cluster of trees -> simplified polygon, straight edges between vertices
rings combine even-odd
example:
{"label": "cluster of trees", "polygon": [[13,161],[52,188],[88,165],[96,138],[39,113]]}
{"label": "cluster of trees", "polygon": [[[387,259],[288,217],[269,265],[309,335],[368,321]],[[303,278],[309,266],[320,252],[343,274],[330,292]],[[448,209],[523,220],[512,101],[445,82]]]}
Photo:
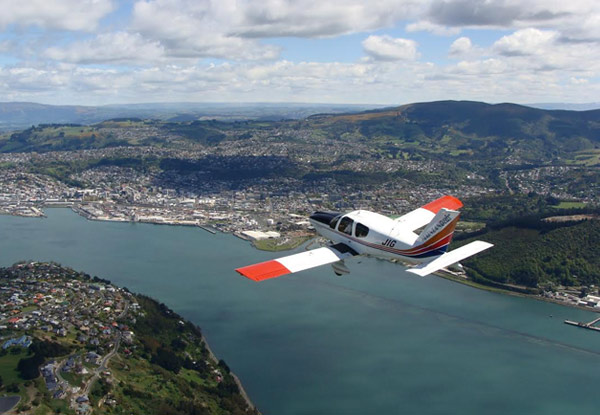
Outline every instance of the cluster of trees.
{"label": "cluster of trees", "polygon": [[533,219],[525,219],[521,221],[508,222],[503,226],[494,226],[487,228],[476,235],[471,235],[463,241],[467,242],[477,237],[495,244],[494,248],[463,262],[468,267],[473,278],[482,282],[512,283],[532,287],[536,287],[542,284],[559,284],[567,286],[600,284],[600,221],[594,220],[565,223],[550,223]]}
{"label": "cluster of trees", "polygon": [[561,214],[562,213],[552,208],[561,202],[557,199],[536,194],[537,193],[531,193],[527,195],[517,194],[513,195],[503,194],[498,194],[476,197],[464,200],[464,206],[461,210],[461,216],[463,220],[478,221],[483,221],[487,223],[501,223],[508,220],[513,220],[527,216],[538,215],[542,215],[545,213]]}
{"label": "cluster of trees", "polygon": [[18,363],[17,368],[22,379],[27,380],[36,379],[39,375],[39,366],[43,364],[47,358],[67,355],[70,351],[70,348],[54,342],[43,340],[34,339],[29,349],[29,352],[32,356],[20,359]]}
{"label": "cluster of trees", "polygon": [[194,121],[190,123],[185,122],[173,123],[163,123],[162,128],[172,133],[180,135],[192,141],[207,145],[215,145],[227,138],[226,135],[222,132],[220,128],[215,128],[215,125],[221,124],[214,121]]}
{"label": "cluster of trees", "polygon": [[[469,156],[461,153],[461,158],[484,159],[498,159],[518,148],[522,157],[530,160],[551,159],[562,153],[570,153],[595,147],[600,139],[600,130],[597,123],[600,111],[548,111],[510,104],[491,105],[478,102],[457,101],[442,101],[436,102],[412,104],[403,107],[374,111],[372,117],[362,113],[355,116],[333,117],[330,130],[334,133],[341,130],[345,123],[357,126],[360,134],[370,140],[385,137],[399,140],[406,144],[416,143],[422,148],[437,151],[441,148],[445,148],[447,155],[449,150],[469,150]],[[442,143],[443,138],[451,140]]]}

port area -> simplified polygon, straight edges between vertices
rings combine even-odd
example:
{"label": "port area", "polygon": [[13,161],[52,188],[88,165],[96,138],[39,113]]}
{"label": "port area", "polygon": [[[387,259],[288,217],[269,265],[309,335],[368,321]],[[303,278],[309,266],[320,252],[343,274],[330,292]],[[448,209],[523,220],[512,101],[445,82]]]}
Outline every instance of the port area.
{"label": "port area", "polygon": [[600,332],[600,327],[595,326],[596,323],[600,322],[600,318],[598,318],[588,323],[571,321],[572,320],[564,320],[565,324],[573,325],[579,327],[588,329]]}

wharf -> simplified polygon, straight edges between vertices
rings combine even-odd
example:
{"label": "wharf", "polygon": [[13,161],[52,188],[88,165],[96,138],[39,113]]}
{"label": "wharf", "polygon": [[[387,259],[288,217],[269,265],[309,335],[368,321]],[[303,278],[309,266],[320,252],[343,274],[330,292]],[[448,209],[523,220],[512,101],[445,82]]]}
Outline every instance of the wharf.
{"label": "wharf", "polygon": [[236,232],[233,233],[233,235],[243,240],[249,241],[251,239],[241,233],[236,231]]}
{"label": "wharf", "polygon": [[567,324],[575,326],[592,330],[596,331],[600,331],[600,327],[593,326],[600,321],[600,317],[588,323],[571,321],[572,320],[564,320],[565,324]]}
{"label": "wharf", "polygon": [[212,234],[216,234],[217,232],[217,230],[213,227],[209,225],[198,225],[199,227],[208,232]]}

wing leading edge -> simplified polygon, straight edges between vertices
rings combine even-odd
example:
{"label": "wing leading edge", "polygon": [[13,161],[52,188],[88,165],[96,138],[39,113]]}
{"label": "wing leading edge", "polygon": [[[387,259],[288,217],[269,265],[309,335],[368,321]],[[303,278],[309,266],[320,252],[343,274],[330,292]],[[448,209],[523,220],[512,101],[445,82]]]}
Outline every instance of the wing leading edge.
{"label": "wing leading edge", "polygon": [[276,259],[236,269],[238,273],[246,277],[255,281],[260,281],[285,275],[336,262],[357,254],[352,249],[343,244],[338,244],[330,247],[323,247]]}

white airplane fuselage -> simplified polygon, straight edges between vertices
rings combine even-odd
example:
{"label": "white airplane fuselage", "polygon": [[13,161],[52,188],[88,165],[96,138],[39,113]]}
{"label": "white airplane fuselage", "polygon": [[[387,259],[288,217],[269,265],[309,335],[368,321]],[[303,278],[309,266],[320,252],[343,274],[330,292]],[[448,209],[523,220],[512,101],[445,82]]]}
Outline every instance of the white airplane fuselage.
{"label": "white airplane fuselage", "polygon": [[[419,235],[411,231],[404,229],[392,219],[377,213],[364,210],[357,210],[344,214],[330,213],[331,217],[328,223],[325,211],[312,214],[309,220],[319,234],[335,243],[342,243],[353,249],[357,254],[388,259],[395,259],[411,263],[419,263],[431,260],[434,256],[442,255],[443,251],[436,255],[413,256],[403,255],[403,251],[409,253]],[[352,227],[348,231],[343,227],[344,222]]]}

